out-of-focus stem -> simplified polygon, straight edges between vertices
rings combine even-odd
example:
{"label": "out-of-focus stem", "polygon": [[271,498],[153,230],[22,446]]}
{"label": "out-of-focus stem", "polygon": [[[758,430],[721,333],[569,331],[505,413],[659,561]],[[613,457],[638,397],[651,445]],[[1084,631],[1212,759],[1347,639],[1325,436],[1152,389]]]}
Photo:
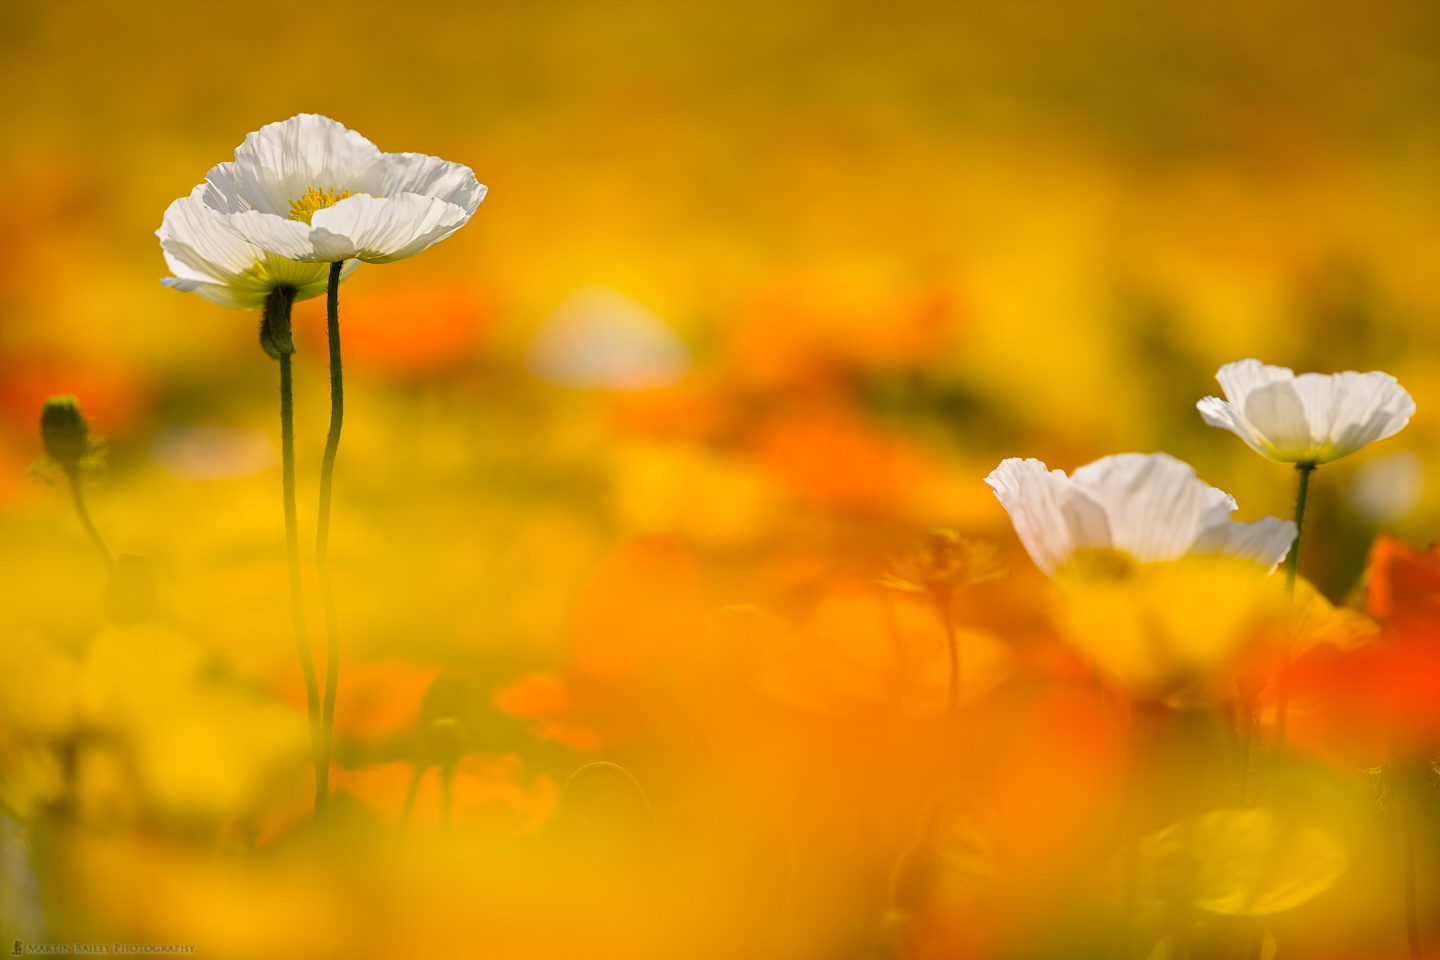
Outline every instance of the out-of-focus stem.
{"label": "out-of-focus stem", "polygon": [[279,357],[282,454],[282,486],[293,627],[306,687],[307,709],[311,727],[316,779],[315,811],[317,816],[323,813],[326,798],[318,733],[319,705],[318,681],[309,645],[304,613],[301,572],[299,555],[295,484],[291,355],[287,353]]}
{"label": "out-of-focus stem", "polygon": [[80,520],[88,535],[99,551],[108,567],[113,567],[114,559],[109,547],[90,516],[83,496],[82,481],[78,468],[68,468],[64,471],[72,491],[74,503]]}
{"label": "out-of-focus stem", "polygon": [[[1301,463],[1296,465],[1298,480],[1295,515],[1296,534],[1287,560],[1286,579],[1285,585],[1287,601],[1293,601],[1310,476],[1317,467],[1311,463]],[[1282,648],[1277,681],[1275,768],[1277,774],[1283,765],[1283,756],[1286,745],[1290,662],[1291,648],[1288,630]]]}
{"label": "out-of-focus stem", "polygon": [[416,763],[408,786],[399,821],[399,829],[403,834],[411,818],[421,779],[428,768],[426,764]]}
{"label": "out-of-focus stem", "polygon": [[278,287],[270,292],[266,300],[260,332],[260,343],[265,352],[279,362],[282,463],[282,495],[290,585],[293,628],[306,687],[307,711],[312,736],[312,758],[315,763],[316,784],[315,811],[318,818],[323,812],[327,795],[324,789],[319,742],[319,686],[309,644],[305,618],[298,541],[298,527],[296,506],[292,360],[294,349],[291,331],[291,311],[295,292],[292,288]]}
{"label": "out-of-focus stem", "polygon": [[447,765],[441,769],[441,818],[443,827],[447,829],[452,825],[453,791],[454,767]]}

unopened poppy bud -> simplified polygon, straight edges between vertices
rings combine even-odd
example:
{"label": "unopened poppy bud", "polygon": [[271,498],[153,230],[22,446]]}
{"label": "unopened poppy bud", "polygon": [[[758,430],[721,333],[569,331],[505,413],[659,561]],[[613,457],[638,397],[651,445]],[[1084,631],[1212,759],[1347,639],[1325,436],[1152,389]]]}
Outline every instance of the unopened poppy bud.
{"label": "unopened poppy bud", "polygon": [[266,299],[259,335],[260,344],[267,355],[276,360],[295,352],[292,336],[290,318],[291,308],[296,292],[292,287],[277,287],[269,293]]}
{"label": "unopened poppy bud", "polygon": [[426,732],[426,759],[442,768],[453,767],[465,754],[468,743],[468,734],[462,721],[458,717],[441,717],[431,721]]}
{"label": "unopened poppy bud", "polygon": [[433,682],[423,698],[421,707],[422,741],[425,761],[441,767],[453,766],[465,753],[470,741],[468,729],[463,719],[467,714],[470,702],[469,686],[460,678],[450,674],[440,674]]}
{"label": "unopened poppy bud", "polygon": [[80,411],[78,400],[73,395],[59,395],[46,400],[40,421],[42,438],[47,456],[67,471],[77,470],[81,459],[89,452],[91,444],[89,426]]}

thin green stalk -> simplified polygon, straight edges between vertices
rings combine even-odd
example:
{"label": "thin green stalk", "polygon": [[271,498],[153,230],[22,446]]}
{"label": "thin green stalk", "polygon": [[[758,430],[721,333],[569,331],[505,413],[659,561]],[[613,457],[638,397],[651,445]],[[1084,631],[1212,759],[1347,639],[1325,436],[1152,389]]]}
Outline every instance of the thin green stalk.
{"label": "thin green stalk", "polygon": [[[296,641],[306,685],[307,708],[312,728],[312,739],[316,739],[315,733],[319,712],[318,680],[309,645],[303,607],[303,597],[298,542],[298,528],[295,489],[292,376],[290,354],[280,356],[282,443],[282,480],[287,550],[291,590],[292,616]],[[325,800],[319,746],[316,742],[315,757],[317,788],[315,806],[317,815],[323,811]]]}
{"label": "thin green stalk", "polygon": [[327,299],[327,328],[331,400],[330,423],[321,467],[316,542],[316,564],[324,614],[327,643],[326,679],[320,738],[320,751],[317,767],[327,791],[338,679],[339,646],[337,613],[328,561],[328,547],[334,466],[338,451],[344,412],[343,377],[338,314],[338,289],[343,262],[336,261],[330,265]]}
{"label": "thin green stalk", "polygon": [[[1287,601],[1293,601],[1297,574],[1302,531],[1310,477],[1317,467],[1312,463],[1300,463],[1295,465],[1299,475],[1295,514],[1296,536],[1291,546],[1287,564],[1285,589]],[[1277,775],[1283,763],[1283,755],[1286,743],[1289,690],[1290,643],[1288,630],[1283,645],[1277,681],[1276,748],[1275,768]]]}
{"label": "thin green stalk", "polygon": [[1295,516],[1296,534],[1287,559],[1286,585],[1287,597],[1293,597],[1294,587],[1298,571],[1299,553],[1310,478],[1317,466],[1312,463],[1300,463],[1295,465],[1299,476],[1296,501]]}
{"label": "thin green stalk", "polygon": [[317,676],[309,645],[304,612],[296,504],[292,374],[291,359],[293,348],[290,331],[290,314],[294,291],[278,287],[267,299],[261,341],[265,351],[280,362],[280,401],[282,456],[282,487],[293,626],[306,687],[307,709],[311,730],[317,784],[315,811],[317,817],[323,813],[327,799],[321,767],[321,752],[319,748],[319,692]]}
{"label": "thin green stalk", "polygon": [[89,514],[82,491],[82,481],[78,469],[68,469],[64,471],[71,488],[77,513],[85,530],[101,554],[108,568],[114,566],[114,558],[109,548]]}

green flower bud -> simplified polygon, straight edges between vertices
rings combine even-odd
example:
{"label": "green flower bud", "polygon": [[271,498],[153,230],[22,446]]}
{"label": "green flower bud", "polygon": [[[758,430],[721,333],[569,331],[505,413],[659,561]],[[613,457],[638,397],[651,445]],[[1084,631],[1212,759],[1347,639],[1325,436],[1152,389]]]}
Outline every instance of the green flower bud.
{"label": "green flower bud", "polygon": [[469,713],[471,698],[468,686],[461,678],[443,673],[434,680],[424,696],[421,707],[421,758],[424,762],[444,768],[451,767],[461,759],[470,746],[470,736],[463,718]]}
{"label": "green flower bud", "polygon": [[291,330],[291,308],[296,292],[294,288],[286,287],[276,287],[267,297],[259,333],[260,345],[267,355],[276,360],[295,352]]}
{"label": "green flower bud", "polygon": [[78,400],[73,395],[61,395],[49,398],[44,405],[40,422],[42,438],[47,455],[57,464],[67,471],[78,470],[80,461],[90,451],[91,441],[88,423],[80,411]]}

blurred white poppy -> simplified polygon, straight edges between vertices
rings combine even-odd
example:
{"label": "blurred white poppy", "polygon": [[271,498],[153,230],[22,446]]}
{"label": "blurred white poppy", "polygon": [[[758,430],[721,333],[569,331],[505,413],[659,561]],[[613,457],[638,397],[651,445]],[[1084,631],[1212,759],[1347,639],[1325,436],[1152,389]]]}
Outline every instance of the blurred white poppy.
{"label": "blurred white poppy", "polygon": [[651,310],[611,288],[591,285],[572,294],[543,323],[528,347],[527,367],[537,378],[553,384],[578,388],[599,388],[632,391],[671,385],[683,379],[691,367],[690,350],[674,330]]}
{"label": "blurred white poppy", "polygon": [[1011,458],[1004,461],[985,479],[1009,514],[1017,534],[1037,565],[1049,576],[1084,552],[1111,551],[1144,564],[1198,555],[1218,555],[1250,560],[1272,568],[1286,555],[1295,535],[1295,524],[1271,516],[1251,523],[1229,520],[1237,505],[1231,496],[1200,481],[1191,466],[1164,453],[1108,456],[1076,470],[1071,477],[1034,459]]}

